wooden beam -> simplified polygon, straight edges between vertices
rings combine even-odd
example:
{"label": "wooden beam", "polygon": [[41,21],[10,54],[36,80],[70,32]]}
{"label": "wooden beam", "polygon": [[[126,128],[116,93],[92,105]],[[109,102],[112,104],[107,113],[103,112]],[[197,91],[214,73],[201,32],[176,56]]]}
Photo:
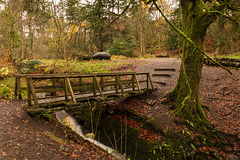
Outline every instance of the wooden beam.
{"label": "wooden beam", "polygon": [[28,104],[28,106],[32,106],[31,95],[30,83],[30,79],[27,77],[26,76],[27,90]]}
{"label": "wooden beam", "polygon": [[102,76],[100,79],[99,85],[100,84],[102,91],[104,90],[104,81]]}
{"label": "wooden beam", "polygon": [[115,89],[117,95],[118,93],[118,75],[116,73],[115,78]]}
{"label": "wooden beam", "polygon": [[152,88],[152,90],[154,90],[154,86],[149,73],[147,73],[147,75],[149,78],[150,83]]}
{"label": "wooden beam", "polygon": [[[52,79],[52,86],[55,87],[56,85],[56,80],[54,79]],[[56,92],[51,92],[52,97],[53,96],[56,96]]]}
{"label": "wooden beam", "polygon": [[93,83],[93,95],[96,96],[97,91],[96,93],[97,87],[96,80],[94,76],[92,77],[93,81],[92,79]]}
{"label": "wooden beam", "polygon": [[83,85],[82,78],[80,76],[79,81],[79,92],[81,92],[81,88]]}
{"label": "wooden beam", "polygon": [[134,92],[135,90],[135,79],[133,74],[132,76],[132,86]]}
{"label": "wooden beam", "polygon": [[170,77],[170,74],[152,74],[152,76],[159,76]]}
{"label": "wooden beam", "polygon": [[162,68],[158,69],[155,69],[155,71],[176,71],[176,69],[170,68]]}
{"label": "wooden beam", "polygon": [[64,78],[64,84],[65,98],[66,103],[69,99],[68,98],[68,87],[66,78]]}
{"label": "wooden beam", "polygon": [[119,75],[117,75],[119,86],[121,90],[122,94],[124,94],[125,93],[122,85],[121,80]]}
{"label": "wooden beam", "polygon": [[164,82],[152,82],[155,83],[165,85],[167,84]]}
{"label": "wooden beam", "polygon": [[67,83],[70,94],[72,98],[73,103],[77,103],[75,98],[71,84],[69,78],[66,78]]}
{"label": "wooden beam", "polygon": [[20,81],[20,77],[18,76],[16,76],[15,81],[15,85],[14,98],[16,99],[20,97],[18,97],[19,91],[20,85],[19,87]]}
{"label": "wooden beam", "polygon": [[104,98],[104,96],[100,85],[97,80],[97,78],[98,77],[94,76],[95,82],[97,85],[99,91],[102,98]]}
{"label": "wooden beam", "polygon": [[34,103],[34,108],[38,108],[39,107],[38,104],[38,98],[37,98],[34,86],[32,78],[29,78],[30,89],[31,91]]}
{"label": "wooden beam", "polygon": [[136,82],[139,93],[141,92],[141,89],[138,81],[137,78],[136,74],[134,74],[134,78]]}

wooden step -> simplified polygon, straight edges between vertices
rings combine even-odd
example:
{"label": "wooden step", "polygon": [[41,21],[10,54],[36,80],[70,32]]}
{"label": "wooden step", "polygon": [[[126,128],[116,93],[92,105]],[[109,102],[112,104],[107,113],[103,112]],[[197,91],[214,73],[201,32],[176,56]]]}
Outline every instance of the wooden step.
{"label": "wooden step", "polygon": [[152,82],[155,83],[163,85],[166,85],[166,83],[164,82]]}
{"label": "wooden step", "polygon": [[152,74],[152,76],[157,76],[170,77],[170,74]]}
{"label": "wooden step", "polygon": [[176,69],[170,68],[162,68],[158,69],[155,69],[155,71],[176,71]]}

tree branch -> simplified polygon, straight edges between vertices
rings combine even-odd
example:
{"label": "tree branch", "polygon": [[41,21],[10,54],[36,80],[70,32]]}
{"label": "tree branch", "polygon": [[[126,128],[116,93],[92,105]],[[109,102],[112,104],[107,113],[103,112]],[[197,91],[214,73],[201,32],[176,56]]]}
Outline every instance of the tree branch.
{"label": "tree branch", "polygon": [[121,14],[120,14],[112,21],[108,24],[109,25],[105,27],[100,33],[96,34],[96,37],[100,35],[104,32],[117,20],[127,11],[131,4],[131,0],[128,5],[127,7],[126,5],[126,7]]}
{"label": "tree branch", "polygon": [[171,23],[166,17],[163,13],[161,9],[160,9],[155,1],[153,3],[157,9],[161,14],[165,20],[175,31],[179,33],[180,36],[184,38],[187,42],[193,46],[201,53],[215,63],[219,66],[224,69],[231,74],[233,73],[230,71],[231,70],[225,67],[215,60],[210,57],[202,50],[196,45],[194,41],[193,41],[183,32],[178,28]]}

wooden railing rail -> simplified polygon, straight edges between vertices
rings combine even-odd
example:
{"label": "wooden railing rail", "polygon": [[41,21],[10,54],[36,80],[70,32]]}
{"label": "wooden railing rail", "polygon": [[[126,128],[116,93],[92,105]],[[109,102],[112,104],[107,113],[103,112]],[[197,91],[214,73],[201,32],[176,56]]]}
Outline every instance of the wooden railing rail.
{"label": "wooden railing rail", "polygon": [[[127,94],[146,93],[154,90],[154,87],[150,77],[149,73],[143,73],[125,72],[123,73],[102,73],[80,74],[48,74],[42,75],[38,74],[20,74],[16,75],[15,92],[15,98],[22,98],[21,94],[23,91],[27,91],[27,98],[29,106],[33,105],[37,108],[43,103],[62,101],[69,101],[70,98],[73,103],[76,103],[82,99],[91,98],[91,97],[100,98],[104,99],[110,95],[120,96],[124,96]],[[42,94],[42,97],[38,96]],[[64,96],[66,98],[60,98]]]}

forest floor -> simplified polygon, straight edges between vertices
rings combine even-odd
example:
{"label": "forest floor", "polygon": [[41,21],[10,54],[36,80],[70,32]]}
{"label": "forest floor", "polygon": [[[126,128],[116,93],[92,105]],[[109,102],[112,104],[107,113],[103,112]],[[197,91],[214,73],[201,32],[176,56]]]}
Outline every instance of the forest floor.
{"label": "forest floor", "polygon": [[[65,129],[59,124],[53,121],[47,121],[41,118],[35,117],[30,117],[23,106],[25,102],[16,100],[6,100],[0,99],[0,159],[8,160],[9,159],[95,159],[112,159],[110,155],[86,141],[82,140],[77,143],[73,140],[67,139]],[[208,110],[204,109],[212,125],[216,127],[222,132],[239,136],[238,140],[229,150],[226,156],[229,159],[238,159],[240,156],[239,144],[240,138],[240,116],[239,112],[240,104],[240,70],[232,70],[233,74],[231,75],[224,70],[218,67],[203,66],[202,78],[200,86],[200,95],[203,105],[207,106]],[[180,65],[180,59],[170,59],[165,59],[141,60],[142,64],[137,60],[132,60],[133,66],[133,70],[137,72],[150,72],[151,76],[154,73],[169,73],[171,77],[152,77],[152,82],[166,82],[166,85],[155,83],[154,84],[157,90],[148,96],[125,99],[120,107],[130,110],[139,115],[144,115],[155,120],[157,127],[164,131],[168,129],[176,130],[177,129],[176,125],[171,118],[173,115],[173,111],[169,109],[169,105],[162,104],[162,101],[167,92],[173,89],[177,82]],[[161,68],[173,68],[177,70],[173,72],[155,71],[153,69],[158,69]]]}

